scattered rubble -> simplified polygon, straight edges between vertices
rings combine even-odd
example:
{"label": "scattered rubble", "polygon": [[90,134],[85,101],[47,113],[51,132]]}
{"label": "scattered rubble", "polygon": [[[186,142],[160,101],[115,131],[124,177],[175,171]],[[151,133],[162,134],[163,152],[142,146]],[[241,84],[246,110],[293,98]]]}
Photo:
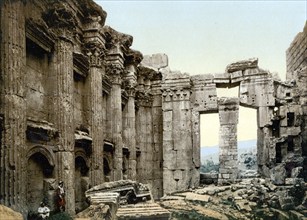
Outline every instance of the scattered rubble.
{"label": "scattered rubble", "polygon": [[[306,203],[307,195],[306,191],[307,185],[301,178],[289,178],[287,181],[288,184],[283,186],[275,185],[268,179],[256,178],[244,179],[239,182],[227,186],[211,185],[186,192],[177,192],[162,198],[160,202],[161,206],[170,210],[173,213],[171,219],[193,219],[191,216],[199,215],[211,219],[240,219],[244,220],[257,219],[287,219],[291,220],[300,219],[307,219],[307,205]],[[185,216],[185,218],[180,218],[180,216]]]}

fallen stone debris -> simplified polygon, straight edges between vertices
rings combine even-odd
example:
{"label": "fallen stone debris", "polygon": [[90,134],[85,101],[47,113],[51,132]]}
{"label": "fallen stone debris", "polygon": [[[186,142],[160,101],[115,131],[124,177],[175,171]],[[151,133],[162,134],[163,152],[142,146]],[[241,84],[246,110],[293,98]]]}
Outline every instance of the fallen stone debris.
{"label": "fallen stone debris", "polygon": [[237,219],[248,220],[252,219],[259,220],[273,219],[280,220],[307,220],[307,192],[306,194],[307,184],[300,178],[286,178],[286,185],[274,185],[269,179],[257,178],[245,179],[233,184],[224,186],[215,185],[211,185],[183,192],[176,192],[161,198],[160,205],[172,212],[171,220],[190,219],[210,219],[215,220],[223,219],[228,220]]}

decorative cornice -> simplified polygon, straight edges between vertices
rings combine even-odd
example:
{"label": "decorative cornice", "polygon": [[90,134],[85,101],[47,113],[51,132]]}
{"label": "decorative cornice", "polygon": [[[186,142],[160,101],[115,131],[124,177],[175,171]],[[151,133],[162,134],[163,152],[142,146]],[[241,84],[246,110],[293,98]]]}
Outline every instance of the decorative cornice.
{"label": "decorative cornice", "polygon": [[63,1],[58,0],[54,0],[51,4],[47,4],[51,6],[47,9],[47,10],[42,16],[48,27],[53,29],[54,32],[60,37],[70,40],[74,37],[74,33],[76,33],[77,21],[76,15],[74,11],[72,10],[68,4]]}
{"label": "decorative cornice", "polygon": [[143,57],[143,55],[140,51],[134,50],[129,48],[126,52],[124,56],[125,58],[125,64],[127,65],[131,64],[135,66],[139,66],[137,65],[142,61]]}
{"label": "decorative cornice", "polygon": [[35,21],[32,19],[27,19],[26,22],[26,37],[32,41],[41,48],[48,53],[50,53],[54,48],[54,37],[50,31],[49,31],[47,26],[42,20],[40,21]]}
{"label": "decorative cornice", "polygon": [[98,5],[93,1],[91,0],[81,0],[83,1],[78,1],[76,2],[80,5],[80,9],[85,17],[85,20],[86,22],[90,22],[97,21],[97,18],[99,18],[99,23],[103,26],[104,26],[107,15],[107,13]]}
{"label": "decorative cornice", "polygon": [[111,49],[114,47],[119,46],[123,52],[127,51],[130,46],[131,46],[133,41],[133,37],[130,35],[124,34],[117,31],[108,26],[104,26],[103,28],[105,36],[106,42],[106,47],[107,49]]}
{"label": "decorative cornice", "polygon": [[162,74],[159,72],[153,69],[142,66],[139,66],[138,69],[138,74],[145,77],[144,78],[144,79],[148,79],[152,81],[157,80],[162,80]]}

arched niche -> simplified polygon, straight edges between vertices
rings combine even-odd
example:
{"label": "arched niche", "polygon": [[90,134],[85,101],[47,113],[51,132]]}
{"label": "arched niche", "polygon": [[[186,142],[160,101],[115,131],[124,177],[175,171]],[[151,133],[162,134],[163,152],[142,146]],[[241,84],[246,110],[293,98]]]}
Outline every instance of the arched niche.
{"label": "arched niche", "polygon": [[39,146],[35,146],[28,152],[27,157],[27,198],[28,210],[31,211],[36,212],[40,204],[40,202],[45,201],[49,206],[53,204],[52,198],[49,194],[47,184],[47,179],[52,179],[54,174],[54,157],[51,152],[43,147]]}
{"label": "arched niche", "polygon": [[86,202],[85,191],[88,190],[89,186],[89,161],[84,151],[78,151],[76,152],[75,153],[75,206],[76,212],[79,212],[85,209],[88,205]]}

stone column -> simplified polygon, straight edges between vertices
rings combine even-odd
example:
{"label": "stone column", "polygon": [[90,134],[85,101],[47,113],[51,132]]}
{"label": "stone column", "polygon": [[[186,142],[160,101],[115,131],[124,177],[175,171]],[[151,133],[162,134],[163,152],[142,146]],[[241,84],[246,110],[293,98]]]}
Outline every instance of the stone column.
{"label": "stone column", "polygon": [[1,114],[3,114],[3,129],[0,151],[0,203],[9,206],[18,211],[25,213],[26,199],[26,171],[26,164],[22,164],[21,158],[25,158],[25,141],[26,119],[26,106],[24,90],[24,84],[26,56],[25,20],[24,13],[24,3],[21,1],[14,1],[2,0],[0,3],[1,9],[1,52],[0,56],[1,62]]}
{"label": "stone column", "polygon": [[138,181],[144,183],[152,185],[153,175],[153,160],[152,162],[153,157],[152,126],[152,115],[151,110],[152,102],[152,98],[150,94],[142,92],[137,92],[137,100],[138,110],[136,115],[137,119],[136,118],[137,126],[136,130],[137,134],[137,145],[141,151],[140,158],[140,164],[138,172]]}
{"label": "stone column", "polygon": [[75,167],[74,152],[74,132],[75,128],[74,123],[74,116],[73,107],[74,109],[73,96],[74,89],[73,82],[73,44],[69,39],[63,38],[59,38],[55,46],[54,59],[52,64],[54,67],[54,74],[56,75],[54,104],[55,118],[55,125],[59,132],[58,145],[58,151],[56,152],[57,164],[55,168],[57,179],[64,181],[66,193],[66,210],[70,213],[75,213],[74,178]]}
{"label": "stone column", "polygon": [[120,180],[123,178],[122,170],[123,156],[123,152],[122,129],[122,109],[121,90],[123,66],[118,63],[109,63],[107,67],[108,68],[107,73],[110,78],[112,86],[110,93],[110,106],[108,106],[110,109],[110,114],[112,119],[110,123],[111,123],[111,127],[108,129],[112,129],[112,139],[115,148],[114,152],[113,165],[113,181]]}
{"label": "stone column", "polygon": [[90,135],[92,138],[92,152],[91,156],[90,179],[91,185],[94,186],[100,184],[104,181],[103,164],[103,154],[104,136],[103,128],[102,89],[102,78],[105,74],[105,66],[103,60],[104,53],[105,49],[104,45],[105,45],[104,37],[99,33],[99,28],[101,27],[99,24],[99,19],[97,18],[92,23],[87,25],[88,30],[85,30],[86,44],[85,42],[84,48],[85,52],[89,59],[90,68],[89,69],[89,73],[87,81],[87,94],[88,92],[87,101],[87,117],[88,123],[90,127]]}
{"label": "stone column", "polygon": [[50,3],[50,8],[44,13],[43,17],[51,32],[53,32],[56,38],[53,55],[51,58],[51,69],[55,79],[52,97],[54,103],[53,108],[50,112],[53,112],[51,119],[59,133],[57,147],[55,154],[56,158],[55,173],[57,181],[63,180],[64,186],[66,193],[66,211],[71,214],[75,214],[75,165],[74,148],[75,142],[74,135],[75,131],[74,118],[74,95],[73,60],[73,49],[74,51],[73,38],[75,35],[75,25],[77,21],[75,13],[71,8],[65,7],[60,3],[56,1]]}
{"label": "stone column", "polygon": [[237,131],[239,104],[239,98],[225,98],[223,97],[218,100],[219,108],[220,131],[219,132],[219,160],[220,164],[219,173],[219,181],[218,179],[219,184],[229,183],[230,182],[234,182],[237,178],[238,172],[237,161],[238,157],[237,142]]}
{"label": "stone column", "polygon": [[124,142],[129,149],[128,173],[128,179],[135,180],[136,180],[136,129],[135,125],[136,121],[135,103],[135,99],[136,75],[136,68],[132,65],[127,68],[127,73],[125,78],[126,84],[126,90],[128,94],[128,100],[126,109],[124,117],[125,118],[123,124],[123,138]]}
{"label": "stone column", "polygon": [[153,169],[153,179],[152,192],[154,199],[162,198],[163,194],[163,172],[162,168],[163,158],[163,119],[162,104],[161,79],[156,79],[152,81],[152,89],[151,89],[153,97],[152,109],[153,139]]}

